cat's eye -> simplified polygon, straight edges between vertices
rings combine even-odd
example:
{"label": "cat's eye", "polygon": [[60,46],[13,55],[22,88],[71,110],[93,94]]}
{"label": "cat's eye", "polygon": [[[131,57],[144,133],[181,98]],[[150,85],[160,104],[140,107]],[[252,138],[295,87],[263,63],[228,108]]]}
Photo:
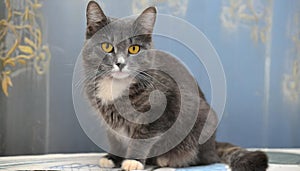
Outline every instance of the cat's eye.
{"label": "cat's eye", "polygon": [[113,52],[114,48],[112,44],[108,43],[102,43],[101,45],[101,49],[102,48],[104,52],[109,53]]}
{"label": "cat's eye", "polygon": [[138,45],[133,45],[129,47],[128,52],[131,54],[137,54],[140,50],[140,46]]}

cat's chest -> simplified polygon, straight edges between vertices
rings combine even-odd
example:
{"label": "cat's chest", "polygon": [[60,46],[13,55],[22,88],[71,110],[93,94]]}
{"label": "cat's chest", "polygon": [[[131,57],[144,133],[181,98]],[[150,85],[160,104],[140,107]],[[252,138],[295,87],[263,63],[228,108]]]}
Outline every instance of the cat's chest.
{"label": "cat's chest", "polygon": [[108,103],[112,102],[122,96],[128,89],[130,85],[131,81],[131,79],[117,79],[109,78],[105,78],[103,79],[98,81],[96,85],[97,86],[97,90],[96,94],[97,98],[102,99],[100,100],[104,103]]}

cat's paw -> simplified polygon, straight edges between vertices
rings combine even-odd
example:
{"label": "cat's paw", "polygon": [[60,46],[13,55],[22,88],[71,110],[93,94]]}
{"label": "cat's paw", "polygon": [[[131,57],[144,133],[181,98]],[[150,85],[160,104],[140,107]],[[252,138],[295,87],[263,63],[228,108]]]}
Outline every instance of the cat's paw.
{"label": "cat's paw", "polygon": [[162,167],[166,167],[169,166],[170,162],[168,158],[160,157],[158,159],[157,157],[157,162],[158,166]]}
{"label": "cat's paw", "polygon": [[114,162],[111,160],[105,157],[104,157],[100,159],[99,163],[100,167],[105,168],[114,168],[115,166]]}
{"label": "cat's paw", "polygon": [[136,160],[124,160],[122,164],[122,169],[126,171],[137,170],[142,170],[144,169],[144,165],[140,162]]}

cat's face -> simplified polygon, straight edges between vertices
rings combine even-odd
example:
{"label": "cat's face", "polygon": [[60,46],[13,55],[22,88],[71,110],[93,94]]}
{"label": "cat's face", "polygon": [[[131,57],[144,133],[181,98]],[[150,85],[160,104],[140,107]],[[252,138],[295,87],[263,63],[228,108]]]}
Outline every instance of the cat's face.
{"label": "cat's face", "polygon": [[107,17],[103,12],[99,5],[92,0],[87,7],[87,28],[86,35],[87,41],[93,41],[88,43],[88,47],[85,47],[84,61],[86,66],[90,70],[98,70],[102,77],[109,77],[117,79],[124,79],[137,73],[138,71],[134,58],[143,58],[143,51],[150,49],[152,46],[152,33],[156,16],[156,10],[153,6],[147,9],[137,18],[115,19]]}

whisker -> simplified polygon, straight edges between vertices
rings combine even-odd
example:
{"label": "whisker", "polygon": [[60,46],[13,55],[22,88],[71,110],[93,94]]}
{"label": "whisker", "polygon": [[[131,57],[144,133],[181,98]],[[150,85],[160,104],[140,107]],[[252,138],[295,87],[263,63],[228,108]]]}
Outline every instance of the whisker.
{"label": "whisker", "polygon": [[169,88],[164,84],[162,83],[152,76],[144,71],[136,69],[134,70],[136,71],[143,74],[148,77],[152,79],[163,86],[167,88]]}
{"label": "whisker", "polygon": [[155,89],[155,86],[153,85],[153,81],[146,76],[141,73],[136,76],[138,76],[140,81],[142,82],[145,87],[150,87],[154,89]]}
{"label": "whisker", "polygon": [[75,87],[77,87],[84,83],[86,81],[90,79],[94,76],[93,72],[91,72],[93,71],[89,72],[83,75],[85,75],[85,76],[77,81],[75,84]]}
{"label": "whisker", "polygon": [[[92,71],[93,74],[90,75],[86,74],[87,76],[83,78],[80,82],[76,83],[79,84],[76,86],[79,86],[83,84],[85,84],[85,85],[81,87],[80,92],[80,93],[84,92],[88,94],[89,94],[94,91],[95,91],[96,85],[96,82],[95,81],[101,77],[109,74],[111,72],[109,71],[104,71],[100,72],[98,71],[96,72]],[[92,89],[91,87],[92,85]],[[94,86],[95,88],[93,88]]]}
{"label": "whisker", "polygon": [[84,74],[85,76],[76,83],[75,86],[76,87],[80,86],[80,85],[85,83],[90,80],[95,80],[102,76],[103,76],[108,73],[110,72],[108,71],[101,72],[92,70]]}

